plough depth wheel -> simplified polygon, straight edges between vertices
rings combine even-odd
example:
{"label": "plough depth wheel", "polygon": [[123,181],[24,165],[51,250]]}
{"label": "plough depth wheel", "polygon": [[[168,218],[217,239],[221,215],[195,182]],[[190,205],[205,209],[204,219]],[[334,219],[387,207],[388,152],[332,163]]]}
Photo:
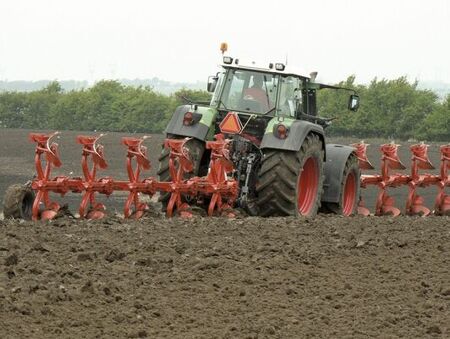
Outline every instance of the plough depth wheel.
{"label": "plough depth wheel", "polygon": [[25,185],[17,184],[9,187],[5,193],[3,204],[3,213],[5,218],[21,219],[28,220],[32,220],[32,211],[33,203],[35,198],[35,194],[29,185]]}

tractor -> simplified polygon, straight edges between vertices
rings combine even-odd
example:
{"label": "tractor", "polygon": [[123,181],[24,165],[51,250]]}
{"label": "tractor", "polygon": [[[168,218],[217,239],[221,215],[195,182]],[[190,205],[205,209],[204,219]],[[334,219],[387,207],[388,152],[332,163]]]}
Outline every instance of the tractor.
{"label": "tractor", "polygon": [[[193,102],[186,98],[187,102],[176,109],[165,131],[167,139],[178,139],[189,138],[185,145],[194,165],[191,173],[186,173],[187,177],[208,175],[210,152],[204,145],[219,135],[230,140],[229,157],[234,166],[233,176],[239,184],[239,190],[235,205],[247,211],[251,215],[268,216],[315,216],[319,210],[348,216],[356,213],[360,189],[360,171],[354,147],[326,143],[325,130],[333,119],[320,117],[317,110],[317,92],[323,89],[349,91],[348,110],[354,111],[358,110],[360,98],[353,89],[316,83],[316,71],[306,76],[288,70],[284,63],[270,63],[262,67],[253,62],[246,64],[225,54],[220,72],[208,78],[207,89],[213,96],[209,103]],[[163,148],[159,161],[158,177],[160,181],[170,181],[169,164],[170,149]],[[170,193],[162,193],[159,197],[164,209],[169,201]],[[187,194],[183,199],[191,199]]]}

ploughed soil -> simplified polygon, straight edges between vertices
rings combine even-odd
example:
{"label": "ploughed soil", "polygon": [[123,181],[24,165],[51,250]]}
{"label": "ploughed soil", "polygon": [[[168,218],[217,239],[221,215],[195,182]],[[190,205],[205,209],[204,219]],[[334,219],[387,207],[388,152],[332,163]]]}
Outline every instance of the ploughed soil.
{"label": "ploughed soil", "polygon": [[[244,217],[234,219],[218,218],[168,219],[158,213],[159,207],[155,202],[153,212],[140,221],[127,221],[115,216],[102,221],[82,221],[65,217],[46,223],[0,220],[0,338],[76,338],[80,337],[155,338],[397,338],[450,338],[450,217],[350,217],[321,215],[314,219]],[[33,175],[33,145],[26,141],[28,130],[0,130],[0,202],[7,185],[28,181]],[[111,133],[102,139],[109,167],[100,174],[126,180],[125,147],[120,145],[121,133]],[[80,177],[80,146],[75,143],[76,132],[64,132],[58,141],[63,167],[54,173]],[[155,135],[146,143],[154,167],[147,175],[155,175],[162,136]],[[110,199],[98,198],[112,211],[121,212],[125,195],[115,194]],[[378,142],[372,142],[368,156],[379,169]],[[369,206],[373,206],[376,189],[363,192]],[[438,145],[432,145],[429,150],[432,161],[438,165]],[[64,199],[74,210],[80,198],[70,194]],[[406,189],[397,189],[394,195],[402,208]],[[400,157],[408,164],[408,147],[400,147]],[[437,190],[429,188],[426,198],[429,207]],[[346,144],[357,140],[333,140]]]}
{"label": "ploughed soil", "polygon": [[155,338],[403,338],[450,338],[450,217],[412,218],[320,216],[313,220],[286,218],[265,219],[252,217],[232,220],[222,218],[166,219],[156,216],[135,222],[112,218],[102,222],[87,222],[61,218],[47,224],[0,220],[0,338],[150,337]]}

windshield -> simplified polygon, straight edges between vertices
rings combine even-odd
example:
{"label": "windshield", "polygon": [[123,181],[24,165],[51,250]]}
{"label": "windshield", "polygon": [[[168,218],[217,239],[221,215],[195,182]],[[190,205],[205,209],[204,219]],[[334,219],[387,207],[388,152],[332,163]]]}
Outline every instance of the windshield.
{"label": "windshield", "polygon": [[220,100],[218,102],[220,108],[224,108],[232,110],[262,114],[269,112],[275,108],[278,86],[279,76],[270,74],[252,71],[234,69],[230,69],[227,75]]}

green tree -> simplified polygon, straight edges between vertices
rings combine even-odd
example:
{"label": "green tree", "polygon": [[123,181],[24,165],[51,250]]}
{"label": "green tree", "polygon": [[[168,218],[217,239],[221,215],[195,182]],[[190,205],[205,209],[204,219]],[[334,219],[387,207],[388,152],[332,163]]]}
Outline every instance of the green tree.
{"label": "green tree", "polygon": [[26,101],[25,112],[26,110],[24,122],[26,128],[37,128],[41,129],[48,128],[49,124],[49,116],[52,108],[58,100],[63,94],[60,84],[56,81],[50,83],[44,88],[38,91],[30,92]]}
{"label": "green tree", "polygon": [[346,82],[342,82],[337,85],[355,89],[361,97],[361,106],[358,112],[344,113],[348,94],[343,91],[330,91],[322,90],[319,97],[319,107],[326,116],[333,116],[338,118],[333,124],[329,130],[332,135],[351,136],[364,138],[371,137],[377,137],[407,139],[417,137],[417,133],[425,118],[437,108],[437,95],[430,91],[417,89],[417,82],[409,83],[405,77],[392,80],[374,78],[368,86],[354,85],[354,77],[349,77]]}
{"label": "green tree", "polygon": [[28,94],[20,92],[6,92],[1,94],[0,95],[0,127],[19,128],[25,128],[25,121],[27,114],[27,109],[26,111]]}
{"label": "green tree", "polygon": [[443,141],[446,142],[450,141],[450,95],[448,95],[443,103],[437,106],[433,112],[427,116],[420,130],[419,134],[421,138],[429,140]]}

